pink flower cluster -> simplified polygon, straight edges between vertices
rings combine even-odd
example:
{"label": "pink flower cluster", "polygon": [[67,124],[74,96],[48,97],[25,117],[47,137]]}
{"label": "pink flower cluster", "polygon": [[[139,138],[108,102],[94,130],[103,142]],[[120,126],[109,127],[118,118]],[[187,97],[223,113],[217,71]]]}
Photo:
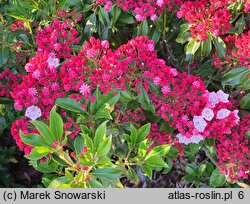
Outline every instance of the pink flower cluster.
{"label": "pink flower cluster", "polygon": [[5,68],[3,72],[0,73],[0,97],[12,98],[10,93],[13,89],[13,88],[18,86],[22,77],[23,76],[19,74],[17,75],[13,74],[13,73],[9,68]]}
{"label": "pink flower cluster", "polygon": [[[92,37],[82,48],[78,54],[72,55],[72,45],[78,43],[77,32],[69,25],[70,20],[65,19],[63,23],[55,19],[52,24],[39,31],[37,38],[39,52],[25,65],[27,75],[22,77],[22,82],[8,88],[13,88],[11,95],[14,100],[14,107],[18,110],[26,109],[26,116],[12,124],[12,135],[16,140],[19,148],[25,150],[28,155],[32,147],[23,145],[19,135],[19,130],[23,130],[24,133],[33,132],[32,127],[28,127],[27,118],[35,119],[40,116],[47,121],[49,113],[57,98],[69,96],[77,101],[86,102],[86,99],[96,100],[91,94],[98,86],[102,93],[106,94],[112,90],[128,90],[136,94],[141,94],[141,86],[147,92],[155,107],[158,116],[166,121],[178,132],[177,137],[180,143],[197,143],[207,137],[214,138],[218,144],[220,144],[230,138],[238,137],[243,133],[235,131],[239,122],[238,113],[233,104],[228,98],[229,96],[221,90],[217,92],[208,92],[204,83],[196,76],[189,76],[185,73],[180,73],[175,69],[165,65],[165,61],[157,58],[157,53],[154,48],[154,42],[145,36],[136,37],[120,47],[115,51],[111,50],[108,41],[101,41]],[[136,124],[146,119],[141,108],[140,110],[126,111],[125,116],[119,116],[120,112],[117,113],[122,122],[132,119]],[[168,143],[171,139],[170,135],[159,131],[158,124],[153,123],[150,138],[159,142],[157,143]],[[67,118],[66,112],[62,112],[62,116],[67,119],[64,129],[72,131],[70,137],[74,138],[78,133],[80,129],[72,118]],[[240,140],[237,148],[245,148],[246,144]],[[159,92],[152,91],[150,83],[154,85]],[[35,108],[36,114],[32,114],[30,110]],[[2,93],[6,96],[8,90]],[[224,164],[223,156],[221,156],[222,162]],[[11,74],[11,79],[15,80]],[[51,31],[53,35],[49,35]]]}
{"label": "pink flower cluster", "polygon": [[72,49],[72,45],[77,44],[79,43],[79,39],[77,39],[78,33],[76,29],[74,27],[81,19],[81,15],[77,16],[76,15],[77,11],[75,11],[71,14],[71,18],[68,18],[68,14],[64,11],[60,11],[58,15],[58,16],[62,18],[59,20],[58,18],[54,18],[52,24],[42,29],[37,31],[36,41],[38,46],[38,52],[41,53],[45,52],[47,53],[54,52],[60,60],[60,58],[66,58],[71,56]]}
{"label": "pink flower cluster", "polygon": [[200,0],[202,1],[188,1],[183,4],[177,14],[177,18],[183,18],[190,23],[190,30],[193,38],[197,39],[199,41],[205,41],[208,37],[208,32],[210,32],[216,36],[225,35],[226,31],[230,30],[230,18],[231,20],[230,12],[227,8],[228,1]]}
{"label": "pink flower cluster", "polygon": [[243,33],[237,38],[235,42],[235,46],[237,50],[232,52],[232,55],[237,58],[239,59],[240,63],[244,66],[249,67],[250,70],[250,48],[249,44],[250,38],[250,31],[246,32],[248,33]]}
{"label": "pink flower cluster", "polygon": [[247,179],[249,173],[250,163],[249,142],[246,133],[250,128],[250,114],[244,116],[237,127],[233,129],[230,135],[228,136],[222,136],[218,139],[216,144],[217,152],[217,156],[219,159],[218,165],[219,165],[221,171],[228,175],[228,181],[236,181],[241,178]]}
{"label": "pink flower cluster", "polygon": [[[155,0],[157,1],[149,0],[141,0],[137,1],[125,0],[117,0],[113,2],[118,6],[121,7],[124,11],[129,10],[133,11],[134,12],[136,16],[135,17],[137,21],[143,21],[150,17],[153,21],[157,19],[159,15],[163,12],[163,9],[165,8],[165,4],[169,6],[168,10],[169,12],[173,10],[174,6],[181,5],[183,1],[184,0],[171,0],[173,1],[167,0]],[[112,1],[110,0],[97,0],[96,3],[99,4],[104,4],[104,10],[109,11],[112,5]]]}
{"label": "pink flower cluster", "polygon": [[235,34],[236,35],[229,35],[224,39],[223,39],[226,44],[227,48],[227,50],[226,57],[222,60],[219,58],[214,54],[213,57],[213,65],[221,69],[227,69],[230,67],[231,69],[241,67],[248,67],[250,70],[250,50],[249,46],[246,46],[248,43],[250,39],[250,31],[246,32],[239,35]]}

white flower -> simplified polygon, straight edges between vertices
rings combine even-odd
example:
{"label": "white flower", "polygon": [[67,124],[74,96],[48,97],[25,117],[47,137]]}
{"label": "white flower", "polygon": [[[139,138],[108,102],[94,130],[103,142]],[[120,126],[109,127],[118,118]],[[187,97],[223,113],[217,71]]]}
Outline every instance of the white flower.
{"label": "white flower", "polygon": [[230,110],[224,108],[220,110],[217,112],[216,118],[219,119],[223,119],[227,117],[228,117],[231,112]]}
{"label": "white flower", "polygon": [[193,120],[194,126],[199,132],[203,132],[204,131],[206,126],[207,126],[207,124],[203,117],[201,116],[194,116]]}
{"label": "white flower", "polygon": [[221,102],[226,103],[230,101],[228,99],[229,95],[225,93],[221,90],[220,89],[217,93],[218,100]]}
{"label": "white flower", "polygon": [[178,138],[180,144],[181,143],[188,145],[190,143],[189,139],[184,136],[180,133],[175,136]]}
{"label": "white flower", "polygon": [[28,107],[25,113],[25,116],[30,118],[31,120],[35,120],[40,117],[42,116],[41,111],[42,110],[38,107],[33,105],[33,106]]}
{"label": "white flower", "polygon": [[215,92],[211,92],[209,95],[208,103],[209,107],[214,108],[212,107],[216,107],[214,106],[219,103],[218,97],[216,93]]}
{"label": "white flower", "polygon": [[203,135],[197,134],[199,135],[193,135],[189,138],[188,138],[184,136],[180,133],[176,135],[177,139],[178,137],[179,143],[182,143],[187,145],[191,143],[195,143],[197,144],[201,141],[205,139],[201,136]]}
{"label": "white flower", "polygon": [[236,118],[236,121],[235,121],[238,125],[238,123],[240,119],[239,115],[238,117],[239,110],[235,110],[231,112],[235,115]]}
{"label": "white flower", "polygon": [[50,69],[52,68],[56,68],[60,65],[59,60],[59,59],[55,57],[51,57],[51,55],[47,60],[48,65]]}
{"label": "white flower", "polygon": [[193,135],[190,139],[190,143],[195,143],[197,144],[201,141],[205,139],[199,134],[197,135]]}
{"label": "white flower", "polygon": [[211,121],[213,119],[214,115],[214,113],[212,109],[208,108],[204,108],[202,112],[202,117],[206,119],[207,121]]}

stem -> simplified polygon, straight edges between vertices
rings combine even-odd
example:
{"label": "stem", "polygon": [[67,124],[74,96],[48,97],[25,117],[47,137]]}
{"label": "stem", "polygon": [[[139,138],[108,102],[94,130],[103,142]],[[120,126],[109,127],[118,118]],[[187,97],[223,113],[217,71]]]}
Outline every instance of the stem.
{"label": "stem", "polygon": [[207,148],[203,146],[202,149],[205,153],[206,155],[216,167],[218,167],[217,163],[214,159],[210,154]]}

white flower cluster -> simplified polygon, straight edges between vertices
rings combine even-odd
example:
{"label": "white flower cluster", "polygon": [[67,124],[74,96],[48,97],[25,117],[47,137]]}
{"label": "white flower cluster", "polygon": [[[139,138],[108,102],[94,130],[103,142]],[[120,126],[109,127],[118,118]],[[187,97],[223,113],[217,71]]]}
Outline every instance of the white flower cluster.
{"label": "white flower cluster", "polygon": [[35,120],[40,117],[42,116],[41,111],[42,110],[38,107],[33,105],[33,106],[28,107],[25,113],[25,116],[31,119],[31,120]]}
{"label": "white flower cluster", "polygon": [[[214,112],[212,108],[214,108],[216,104],[221,103],[226,103],[230,101],[228,99],[229,95],[225,93],[221,90],[220,89],[217,93],[213,92],[210,93],[209,98],[207,105],[203,110],[201,114],[201,116],[194,116],[193,119],[194,128],[198,131],[196,132],[202,133],[204,132],[207,125],[207,121],[211,121],[214,117],[215,116]],[[198,134],[199,135],[193,135],[189,138],[185,137],[181,133],[177,134],[177,138],[178,138],[180,143],[188,144],[191,143],[197,143],[202,140],[204,139],[202,135]],[[220,120],[225,118],[229,116],[231,112],[229,109],[223,108],[218,111],[215,118]],[[238,110],[231,111],[235,115],[236,119],[237,118],[235,122],[238,123],[239,121]]]}

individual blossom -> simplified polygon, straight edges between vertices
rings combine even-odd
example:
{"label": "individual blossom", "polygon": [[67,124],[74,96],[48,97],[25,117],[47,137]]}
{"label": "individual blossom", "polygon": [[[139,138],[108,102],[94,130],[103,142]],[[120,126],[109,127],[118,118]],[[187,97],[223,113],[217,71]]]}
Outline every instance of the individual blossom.
{"label": "individual blossom", "polygon": [[217,94],[216,92],[218,100],[221,102],[226,103],[230,101],[228,99],[229,95],[225,93],[221,90],[219,90],[218,92],[217,90]]}
{"label": "individual blossom", "polygon": [[208,108],[204,108],[202,112],[202,117],[208,121],[211,121],[213,119],[214,115],[214,111],[212,109]]}
{"label": "individual blossom", "polygon": [[40,117],[42,116],[41,111],[42,110],[38,107],[33,105],[34,106],[31,106],[26,109],[25,116],[31,119],[31,120],[35,120]]}
{"label": "individual blossom", "polygon": [[194,126],[199,132],[204,132],[205,129],[207,125],[207,123],[202,116],[194,116],[193,120]]}
{"label": "individual blossom", "polygon": [[86,84],[83,83],[80,88],[80,92],[82,95],[86,95],[90,94],[90,87]]}
{"label": "individual blossom", "polygon": [[50,69],[57,68],[60,64],[59,59],[55,57],[49,56],[49,58],[47,60],[48,65]]}
{"label": "individual blossom", "polygon": [[231,112],[230,110],[224,108],[222,109],[221,109],[217,112],[216,119],[223,119],[227,117],[228,117]]}

